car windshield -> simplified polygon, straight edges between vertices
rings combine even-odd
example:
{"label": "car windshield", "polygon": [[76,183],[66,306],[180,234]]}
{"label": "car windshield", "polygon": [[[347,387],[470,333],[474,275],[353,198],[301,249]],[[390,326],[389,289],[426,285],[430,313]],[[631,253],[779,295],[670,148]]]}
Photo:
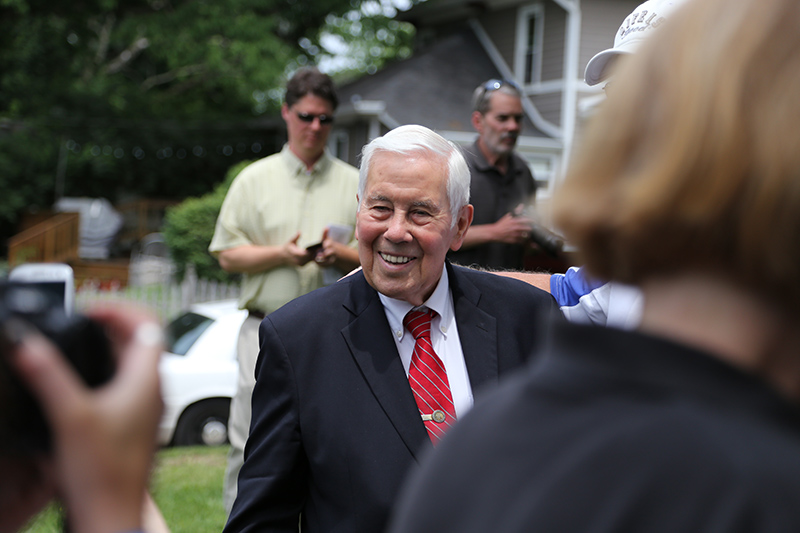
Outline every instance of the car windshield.
{"label": "car windshield", "polygon": [[178,355],[185,355],[195,342],[209,326],[213,323],[213,319],[204,316],[193,312],[187,312],[173,320],[165,329],[166,341],[166,347],[168,351]]}

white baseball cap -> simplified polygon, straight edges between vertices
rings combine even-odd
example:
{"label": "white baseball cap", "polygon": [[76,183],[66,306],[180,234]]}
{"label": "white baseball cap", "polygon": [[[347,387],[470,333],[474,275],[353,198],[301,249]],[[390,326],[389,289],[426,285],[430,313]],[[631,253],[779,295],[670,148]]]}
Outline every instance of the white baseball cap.
{"label": "white baseball cap", "polygon": [[603,51],[595,55],[587,64],[584,77],[586,83],[591,86],[605,80],[609,75],[609,65],[620,55],[633,53],[641,43],[645,39],[658,27],[665,21],[666,17],[687,0],[648,0],[638,6],[622,23],[615,37],[614,47]]}

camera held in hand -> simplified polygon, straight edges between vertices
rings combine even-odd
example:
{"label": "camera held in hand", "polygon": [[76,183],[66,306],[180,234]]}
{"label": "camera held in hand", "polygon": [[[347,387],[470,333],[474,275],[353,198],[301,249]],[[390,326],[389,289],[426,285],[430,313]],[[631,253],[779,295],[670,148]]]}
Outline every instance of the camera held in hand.
{"label": "camera held in hand", "polygon": [[109,341],[103,329],[99,324],[80,314],[67,314],[62,300],[34,283],[0,281],[0,447],[6,452],[30,453],[51,450],[51,438],[49,429],[38,403],[18,377],[9,360],[16,341],[22,337],[26,328],[36,329],[56,345],[89,387],[97,387],[107,382],[113,376],[115,365]]}
{"label": "camera held in hand", "polygon": [[528,237],[531,242],[535,244],[545,252],[553,257],[558,258],[563,250],[565,242],[563,238],[546,227],[541,223],[536,208],[532,205],[527,205],[521,204],[511,213],[515,216],[523,216],[527,218],[531,221]]}
{"label": "camera held in hand", "polygon": [[550,255],[558,258],[564,247],[564,240],[559,236],[541,225],[535,223],[531,225],[530,234],[530,240]]}

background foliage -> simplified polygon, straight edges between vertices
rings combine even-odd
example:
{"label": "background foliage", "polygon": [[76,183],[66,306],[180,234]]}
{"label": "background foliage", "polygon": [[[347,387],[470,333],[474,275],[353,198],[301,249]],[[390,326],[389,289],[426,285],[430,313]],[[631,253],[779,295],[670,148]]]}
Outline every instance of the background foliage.
{"label": "background foliage", "polygon": [[284,139],[282,124],[276,114],[287,75],[299,66],[318,62],[336,77],[372,72],[385,62],[410,54],[411,28],[391,20],[394,0],[86,0],[77,3],[61,0],[0,0],[0,169],[0,187],[8,193],[0,196],[0,236],[9,237],[24,210],[49,207],[58,196],[106,197],[114,203],[136,197],[181,199],[205,194],[215,186],[234,163],[262,157],[278,150]]}
{"label": "background foliage", "polygon": [[176,277],[182,281],[188,264],[194,264],[198,278],[228,282],[236,281],[239,276],[228,273],[221,269],[217,261],[207,250],[213,236],[216,221],[226,194],[233,180],[250,162],[244,160],[230,169],[224,181],[211,192],[198,198],[191,198],[172,208],[168,209],[163,231],[165,240],[168,245],[177,268]]}

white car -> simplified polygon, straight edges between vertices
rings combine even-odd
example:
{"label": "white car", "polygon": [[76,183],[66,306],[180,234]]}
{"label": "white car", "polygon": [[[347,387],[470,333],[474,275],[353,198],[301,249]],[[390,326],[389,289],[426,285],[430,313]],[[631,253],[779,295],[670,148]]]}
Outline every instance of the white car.
{"label": "white car", "polygon": [[236,391],[238,365],[236,354],[236,347],[239,330],[247,315],[247,311],[239,310],[235,299],[216,302],[196,304],[170,322],[165,329],[166,337],[166,350],[163,354],[159,366],[165,410],[159,430],[159,443],[163,445],[220,445],[227,442],[227,425],[230,402]]}

